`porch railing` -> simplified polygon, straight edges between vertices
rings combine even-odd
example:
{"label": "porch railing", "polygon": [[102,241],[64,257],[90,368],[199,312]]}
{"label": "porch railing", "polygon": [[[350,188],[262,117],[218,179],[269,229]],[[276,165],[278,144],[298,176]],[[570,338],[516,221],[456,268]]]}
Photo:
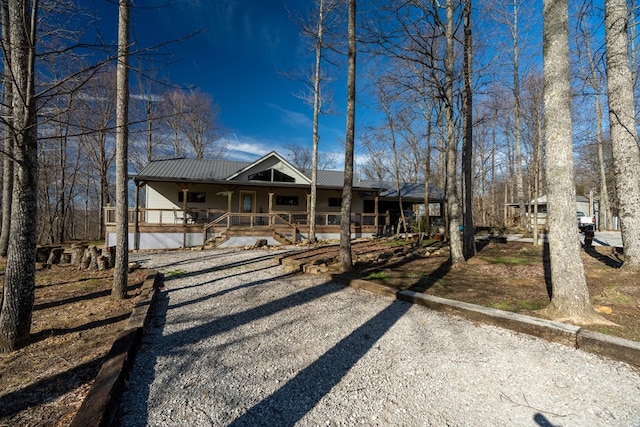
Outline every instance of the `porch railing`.
{"label": "porch railing", "polygon": [[[181,209],[140,208],[138,210],[138,223],[143,224],[165,225],[184,224],[190,225],[193,224],[206,224],[227,213],[226,211],[215,209],[187,209],[186,211]],[[105,225],[113,225],[116,223],[116,207],[105,207]],[[128,213],[128,220],[131,225],[135,222],[136,214],[136,210],[132,208]]]}
{"label": "porch railing", "polygon": [[[227,227],[236,226],[245,226],[254,227],[274,225],[273,217],[277,216],[292,225],[309,225],[309,212],[299,212],[277,211],[270,213],[249,213],[245,214],[231,213],[217,209],[187,209],[186,211],[179,209],[138,208],[138,223],[159,225],[200,224],[206,226],[217,220],[228,221]],[[341,225],[341,212],[316,212],[316,226],[324,226]],[[351,218],[351,223],[357,226],[376,226],[376,213],[352,213]],[[105,225],[115,225],[116,207],[105,207]],[[130,224],[135,223],[136,209],[129,209],[129,215],[128,219]],[[383,225],[385,220],[385,214],[378,214],[377,225]]]}
{"label": "porch railing", "polygon": [[239,227],[251,229],[261,229],[278,231],[285,236],[290,229],[292,242],[295,242],[297,231],[297,227],[277,214],[253,213],[225,213],[205,225],[203,230],[205,242],[220,236],[233,227]]}

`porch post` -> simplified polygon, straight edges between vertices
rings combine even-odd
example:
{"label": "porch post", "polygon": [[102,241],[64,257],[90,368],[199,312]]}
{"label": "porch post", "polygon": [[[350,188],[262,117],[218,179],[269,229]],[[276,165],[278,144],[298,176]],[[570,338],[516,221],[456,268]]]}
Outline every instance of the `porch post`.
{"label": "porch post", "polygon": [[269,192],[268,195],[268,211],[270,215],[269,216],[269,225],[272,226],[274,225],[272,215],[271,215],[273,212],[273,198],[274,194],[273,192]]}
{"label": "porch post", "polygon": [[229,213],[229,215],[232,211],[232,199],[233,191],[227,191],[227,197],[228,201],[227,206],[227,213]]}
{"label": "porch post", "polygon": [[307,225],[310,226],[311,222],[311,217],[310,219],[311,211],[311,194],[307,194],[306,197],[306,205],[307,221]]}
{"label": "porch post", "polygon": [[186,223],[187,225],[187,197],[189,189],[184,187],[182,188],[183,198],[183,248],[186,248],[187,240]]}
{"label": "porch post", "polygon": [[377,191],[375,194],[374,201],[374,215],[375,213],[374,220],[374,225],[376,230],[376,234],[380,233],[378,227],[379,225],[378,215],[379,211],[378,205],[379,199]]}
{"label": "porch post", "polygon": [[134,223],[134,250],[139,250],[140,242],[139,219],[139,194],[140,182],[134,179],[135,193],[135,198]]}

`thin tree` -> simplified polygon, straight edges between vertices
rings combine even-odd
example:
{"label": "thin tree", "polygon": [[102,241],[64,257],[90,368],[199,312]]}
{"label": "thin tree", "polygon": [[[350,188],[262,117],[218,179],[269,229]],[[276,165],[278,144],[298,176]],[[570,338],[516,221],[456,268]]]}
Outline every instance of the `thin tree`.
{"label": "thin tree", "polygon": [[596,115],[595,123],[596,131],[596,138],[599,172],[600,201],[599,212],[600,219],[598,225],[600,230],[605,229],[612,229],[611,218],[612,218],[609,191],[606,176],[606,167],[604,159],[603,115],[600,73],[596,64],[596,59],[591,49],[592,40],[593,36],[587,22],[588,17],[592,12],[593,5],[589,2],[585,2],[579,12],[579,22],[578,29],[581,36],[577,41],[578,49],[583,43],[585,52],[584,53],[585,58],[588,63],[588,74],[586,79],[593,92],[594,103],[594,107]]}
{"label": "thin tree", "polygon": [[128,202],[127,179],[128,157],[128,134],[129,74],[129,17],[130,7],[129,0],[119,0],[117,75],[116,80],[117,89],[116,114],[116,251],[112,297],[123,300],[127,295],[128,267]]}
{"label": "thin tree", "polygon": [[35,87],[35,52],[38,0],[8,0],[10,43],[9,47],[11,59],[10,69],[13,89],[13,102],[12,117],[3,119],[10,127],[10,131],[14,137],[14,182],[11,218],[10,236],[4,282],[2,309],[0,313],[0,354],[13,351],[25,345],[29,339],[33,305],[35,298],[35,263],[37,200],[37,129]]}
{"label": "thin tree", "polygon": [[354,171],[353,167],[354,157],[355,135],[355,106],[356,84],[356,0],[349,0],[348,5],[348,57],[346,131],[345,144],[344,177],[344,182],[341,211],[340,256],[340,264],[343,271],[350,271],[352,267],[351,240],[351,216],[352,194]]}
{"label": "thin tree", "polygon": [[3,165],[2,188],[2,224],[0,232],[0,256],[6,257],[9,244],[9,235],[11,220],[11,211],[13,187],[13,134],[9,125],[5,122],[11,115],[12,95],[13,91],[11,75],[11,44],[9,26],[9,12],[7,0],[2,0],[1,19],[2,30],[3,72],[3,87],[1,113],[3,120]]}
{"label": "thin tree", "polygon": [[309,233],[308,240],[312,243],[316,241],[316,235],[315,231],[316,225],[317,187],[318,153],[319,137],[319,124],[320,104],[321,98],[320,94],[321,74],[322,52],[325,13],[324,8],[324,0],[318,0],[318,17],[315,50],[315,64],[313,82],[313,110],[312,143],[311,188],[309,220]]}
{"label": "thin tree", "polygon": [[465,263],[459,229],[460,225],[460,213],[457,172],[457,142],[455,133],[454,100],[453,92],[455,55],[454,50],[454,0],[447,0],[445,5],[446,11],[445,36],[446,41],[445,64],[445,80],[444,93],[445,115],[446,155],[446,188],[447,208],[450,254],[450,264],[454,266]]}
{"label": "thin tree", "polygon": [[605,5],[606,48],[609,115],[616,191],[619,202],[619,213],[623,244],[625,268],[640,268],[640,179],[640,154],[637,137],[633,91],[633,81],[629,64],[628,41],[628,13],[626,0],[606,0]]}
{"label": "thin tree", "polygon": [[603,321],[590,304],[588,287],[586,283],[575,221],[575,192],[573,170],[571,103],[571,93],[569,67],[568,24],[568,7],[567,0],[544,0],[543,7],[544,18],[543,32],[544,54],[544,109],[545,131],[547,139],[547,153],[549,245],[552,290],[551,303],[541,312],[553,319],[581,323],[597,323]]}
{"label": "thin tree", "polygon": [[472,63],[473,57],[471,15],[471,0],[465,0],[463,9],[464,21],[464,94],[463,98],[464,122],[464,131],[462,157],[462,166],[464,181],[463,245],[464,255],[467,259],[473,257],[476,252],[474,233],[473,206],[473,100],[472,77]]}

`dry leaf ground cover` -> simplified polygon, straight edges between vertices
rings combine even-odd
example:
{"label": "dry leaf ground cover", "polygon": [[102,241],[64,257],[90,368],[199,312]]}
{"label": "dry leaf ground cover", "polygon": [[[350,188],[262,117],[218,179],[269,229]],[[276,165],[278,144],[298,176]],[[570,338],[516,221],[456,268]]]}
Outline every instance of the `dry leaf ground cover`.
{"label": "dry leaf ground cover", "polygon": [[112,271],[79,271],[76,266],[53,265],[49,270],[41,268],[37,271],[35,303],[33,313],[31,343],[24,348],[8,354],[0,355],[0,426],[57,426],[68,425],[79,407],[116,336],[123,329],[135,303],[140,288],[148,272],[139,269],[130,274],[128,292],[129,298],[123,301],[111,299]]}

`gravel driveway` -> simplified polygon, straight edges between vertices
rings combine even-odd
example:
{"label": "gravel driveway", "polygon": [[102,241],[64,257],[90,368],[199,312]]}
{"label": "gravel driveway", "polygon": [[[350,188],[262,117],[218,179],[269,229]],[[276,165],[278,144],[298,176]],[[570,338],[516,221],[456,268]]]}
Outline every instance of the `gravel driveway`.
{"label": "gravel driveway", "polygon": [[260,426],[348,426],[357,425],[384,426],[640,426],[640,374],[628,365],[514,332],[467,321],[314,277],[288,274],[272,260],[280,251],[217,250],[204,252],[173,252],[131,255],[146,267],[158,269],[165,274],[165,287],[158,297],[120,409],[120,420],[123,426]]}

